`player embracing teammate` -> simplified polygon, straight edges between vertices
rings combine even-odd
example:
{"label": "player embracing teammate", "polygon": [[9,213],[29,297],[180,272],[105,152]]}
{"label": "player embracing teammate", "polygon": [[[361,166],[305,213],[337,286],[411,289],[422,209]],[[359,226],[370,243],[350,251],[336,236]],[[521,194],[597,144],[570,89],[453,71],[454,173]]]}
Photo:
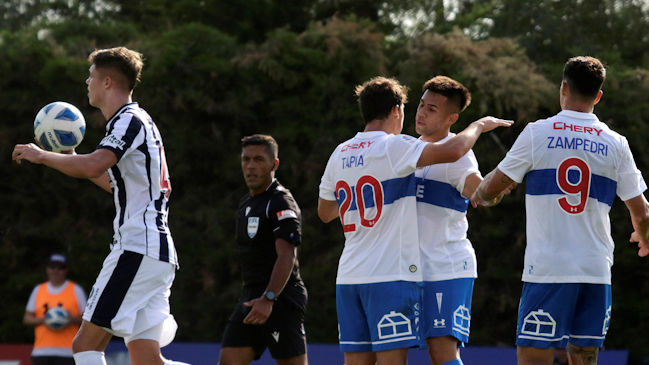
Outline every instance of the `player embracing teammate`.
{"label": "player embracing teammate", "polygon": [[509,126],[512,122],[490,117],[480,119],[452,138],[440,143],[428,143],[400,133],[402,129],[407,89],[394,79],[376,77],[357,87],[356,92],[366,129],[339,145],[331,155],[321,181],[318,208],[319,217],[325,222],[340,218],[345,237],[345,245],[339,264],[336,282],[336,297],[341,351],[345,353],[346,365],[367,364],[406,364],[407,348],[419,345],[419,325],[421,306],[422,263],[420,257],[417,227],[416,182],[414,173],[418,167],[456,161],[468,152],[481,134],[500,126]]}

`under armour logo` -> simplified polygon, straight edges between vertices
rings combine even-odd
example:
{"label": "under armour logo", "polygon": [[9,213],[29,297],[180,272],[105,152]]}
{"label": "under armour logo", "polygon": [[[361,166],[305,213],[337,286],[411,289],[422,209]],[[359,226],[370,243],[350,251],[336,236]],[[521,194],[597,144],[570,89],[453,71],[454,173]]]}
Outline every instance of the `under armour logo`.
{"label": "under armour logo", "polygon": [[445,319],[434,319],[433,322],[433,326],[436,328],[444,328],[445,326]]}

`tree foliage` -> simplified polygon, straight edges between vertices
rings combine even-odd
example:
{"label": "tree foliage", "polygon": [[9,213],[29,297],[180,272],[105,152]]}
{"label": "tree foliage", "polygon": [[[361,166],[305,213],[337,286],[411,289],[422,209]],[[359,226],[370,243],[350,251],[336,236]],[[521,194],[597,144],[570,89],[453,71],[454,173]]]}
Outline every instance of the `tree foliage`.
{"label": "tree foliage", "polygon": [[[105,131],[103,116],[88,105],[84,82],[88,72],[87,55],[95,48],[125,45],[145,53],[145,70],[134,97],[156,120],[164,139],[172,182],[170,225],[182,260],[171,296],[172,310],[180,325],[178,341],[220,341],[223,327],[241,289],[234,230],[237,202],[246,191],[239,168],[240,138],[251,133],[270,133],[279,141],[281,162],[277,178],[292,191],[302,209],[304,242],[299,251],[301,270],[311,296],[305,324],[310,342],[336,342],[337,336],[334,293],[337,263],[344,241],[339,223],[321,224],[316,215],[319,179],[334,146],[363,129],[353,92],[354,86],[376,75],[395,76],[410,87],[404,132],[414,134],[414,112],[423,81],[440,73],[458,79],[472,91],[473,101],[453,130],[457,132],[484,114],[516,119],[514,127],[484,135],[474,148],[484,175],[497,165],[526,123],[558,113],[558,91],[563,63],[570,55],[589,54],[602,58],[608,66],[608,78],[596,113],[614,129],[627,136],[640,170],[647,170],[649,161],[641,149],[649,131],[649,73],[646,54],[647,10],[640,1],[585,0],[569,3],[549,0],[530,2],[507,0],[445,2],[440,0],[370,1],[180,1],[34,1],[10,0],[0,5],[0,109],[4,118],[0,126],[0,189],[0,204],[6,208],[0,219],[0,249],[2,288],[8,299],[0,316],[0,342],[30,342],[33,331],[20,323],[29,291],[44,278],[44,260],[52,250],[67,253],[72,263],[70,277],[90,289],[112,237],[112,203],[110,197],[89,182],[72,179],[50,169],[26,163],[19,167],[8,159],[14,144],[32,140],[32,119],[40,107],[54,100],[70,101],[84,112],[89,128],[78,153],[90,153]],[[523,185],[494,209],[469,209],[470,235],[478,256],[479,277],[474,291],[471,344],[513,346],[525,237]],[[633,331],[649,326],[648,299],[639,294],[649,290],[646,262],[635,257],[635,250],[626,243],[631,226],[623,203],[616,201],[610,213],[616,249],[616,264],[613,268],[613,318],[606,346],[631,349],[634,360],[649,355],[647,340]]]}

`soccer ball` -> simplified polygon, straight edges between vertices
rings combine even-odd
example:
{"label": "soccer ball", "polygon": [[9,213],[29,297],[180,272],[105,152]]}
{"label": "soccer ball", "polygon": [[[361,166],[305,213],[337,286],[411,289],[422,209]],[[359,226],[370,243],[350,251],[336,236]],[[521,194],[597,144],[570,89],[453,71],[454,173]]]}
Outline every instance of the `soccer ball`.
{"label": "soccer ball", "polygon": [[59,152],[72,150],[81,143],[84,136],[86,127],[85,120],[82,114],[75,106],[65,102],[53,102],[43,107],[38,113],[34,121],[34,133],[35,137],[43,147],[49,151]]}
{"label": "soccer ball", "polygon": [[55,330],[60,330],[64,328],[68,324],[69,320],[69,314],[66,310],[61,307],[57,307],[49,308],[45,314],[45,325],[49,328]]}

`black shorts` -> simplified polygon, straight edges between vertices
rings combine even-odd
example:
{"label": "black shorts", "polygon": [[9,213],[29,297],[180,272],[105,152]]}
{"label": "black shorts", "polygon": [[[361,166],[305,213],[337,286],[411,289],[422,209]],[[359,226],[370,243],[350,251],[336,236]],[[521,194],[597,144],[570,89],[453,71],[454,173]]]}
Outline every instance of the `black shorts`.
{"label": "black shorts", "polygon": [[75,363],[73,357],[46,356],[31,356],[32,365],[74,365]]}
{"label": "black shorts", "polygon": [[274,359],[286,359],[298,356],[306,353],[306,336],[304,328],[304,316],[307,299],[306,287],[300,282],[295,282],[287,285],[279,296],[277,301],[273,306],[272,314],[264,325],[252,325],[244,324],[243,320],[251,309],[243,305],[245,301],[260,297],[265,288],[244,288],[242,296],[229,319],[225,329],[221,347],[252,347],[255,353],[255,360],[259,359],[267,347]]}

